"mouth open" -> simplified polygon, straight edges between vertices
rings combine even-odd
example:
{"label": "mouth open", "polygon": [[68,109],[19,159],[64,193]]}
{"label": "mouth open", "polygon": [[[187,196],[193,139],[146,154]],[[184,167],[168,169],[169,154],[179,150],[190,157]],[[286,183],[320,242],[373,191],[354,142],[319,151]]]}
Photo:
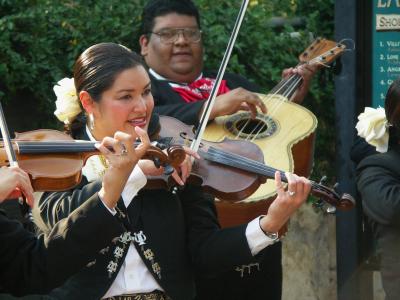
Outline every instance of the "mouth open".
{"label": "mouth open", "polygon": [[135,127],[136,126],[142,127],[142,128],[146,126],[147,122],[147,121],[146,117],[141,117],[143,118],[139,118],[131,119],[127,121],[130,125]]}

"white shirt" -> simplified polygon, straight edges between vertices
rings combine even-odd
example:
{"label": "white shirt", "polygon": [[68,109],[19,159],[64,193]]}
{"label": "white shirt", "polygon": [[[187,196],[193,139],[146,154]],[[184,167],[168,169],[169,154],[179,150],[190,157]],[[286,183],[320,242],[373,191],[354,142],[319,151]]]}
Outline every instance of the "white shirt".
{"label": "white shirt", "polygon": [[[106,298],[124,294],[144,293],[153,291],[157,289],[163,291],[162,287],[159,285],[145,265],[133,244],[131,243],[122,266],[109,289],[103,297]],[[274,243],[275,241],[267,237],[261,229],[259,223],[259,217],[248,223],[245,233],[249,247],[253,256],[257,254],[266,247]],[[121,196],[127,208],[136,195],[146,184],[148,180],[137,164],[128,179]],[[105,167],[98,156],[91,156],[82,170],[83,175],[90,181],[100,178],[104,173]],[[86,131],[90,140],[96,141],[87,127]],[[115,210],[109,210],[115,214]]]}
{"label": "white shirt", "polygon": [[[150,67],[149,72],[149,73],[155,77],[158,80],[168,81],[168,79],[162,76],[156,72],[152,69]],[[172,82],[169,82],[169,85],[172,87],[180,87],[185,84],[183,83],[181,84],[177,82],[176,83]],[[201,79],[203,76],[202,72],[196,79],[195,81]]]}
{"label": "white shirt", "polygon": [[[161,287],[154,278],[145,265],[132,242],[131,242],[123,264],[110,288],[102,298],[106,298],[118,295],[150,292],[157,289],[163,291]],[[126,208],[129,206],[139,190],[145,186],[147,182],[147,178],[146,177],[138,165],[136,165],[129,177],[121,195]],[[103,164],[99,156],[91,156],[82,170],[83,175],[90,181],[96,180],[103,175],[106,167]],[[95,140],[88,128],[86,128],[87,135],[91,141],[96,141]],[[115,214],[115,210],[109,210]]]}

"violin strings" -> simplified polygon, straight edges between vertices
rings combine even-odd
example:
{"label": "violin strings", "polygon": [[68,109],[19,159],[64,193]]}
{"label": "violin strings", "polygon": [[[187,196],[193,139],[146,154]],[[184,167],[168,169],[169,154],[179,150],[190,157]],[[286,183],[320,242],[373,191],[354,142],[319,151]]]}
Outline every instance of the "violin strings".
{"label": "violin strings", "polygon": [[95,142],[86,141],[78,142],[72,141],[19,141],[16,143],[18,147],[21,154],[30,153],[47,153],[51,152],[56,153],[78,152],[79,151],[84,152],[97,150],[94,146]]}
{"label": "violin strings", "polygon": [[[279,171],[281,174],[281,179],[287,182],[287,179],[283,171],[273,168],[268,166],[263,163],[257,161],[234,153],[230,153],[214,147],[210,146],[206,158],[213,161],[229,166],[235,166],[240,169],[261,175],[273,178],[276,171]],[[320,185],[316,184],[314,181],[310,181],[313,189],[320,189]]]}

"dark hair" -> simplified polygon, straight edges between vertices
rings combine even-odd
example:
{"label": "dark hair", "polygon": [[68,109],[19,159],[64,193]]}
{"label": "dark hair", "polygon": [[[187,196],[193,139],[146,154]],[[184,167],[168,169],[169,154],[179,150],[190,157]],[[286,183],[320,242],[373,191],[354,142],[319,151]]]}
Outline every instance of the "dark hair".
{"label": "dark hair", "polygon": [[386,117],[390,125],[389,130],[389,145],[394,145],[399,143],[400,139],[400,77],[391,84],[387,92],[385,100],[385,111]]}
{"label": "dark hair", "polygon": [[[120,73],[127,69],[133,68],[137,66],[145,66],[141,56],[140,56],[126,47],[115,43],[101,43],[92,46],[85,50],[77,59],[74,66],[74,80],[76,91],[78,95],[82,91],[87,91],[95,102],[100,101],[102,93],[108,89],[113,85],[116,78]],[[78,132],[86,123],[86,118],[83,111],[66,129],[74,138]]]}
{"label": "dark hair", "polygon": [[176,13],[182,15],[192,16],[195,17],[198,25],[200,28],[200,19],[199,12],[197,8],[191,0],[150,0],[144,8],[142,15],[142,21],[140,31],[141,34],[148,34],[153,31],[154,25],[154,19],[160,16],[164,16],[171,13]]}

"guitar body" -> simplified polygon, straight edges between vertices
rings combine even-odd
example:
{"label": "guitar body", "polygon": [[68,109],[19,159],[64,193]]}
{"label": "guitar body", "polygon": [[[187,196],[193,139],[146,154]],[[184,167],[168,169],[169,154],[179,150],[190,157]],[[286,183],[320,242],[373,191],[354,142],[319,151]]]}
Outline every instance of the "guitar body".
{"label": "guitar body", "polygon": [[[208,125],[204,134],[204,139],[211,141],[221,141],[225,137],[233,140],[239,134],[240,139],[248,139],[257,144],[263,150],[265,164],[277,169],[291,172],[308,177],[311,172],[313,160],[315,133],[317,126],[317,119],[314,114],[302,106],[288,101],[283,96],[275,95],[259,95],[264,102],[270,112],[265,115],[259,114],[256,119],[247,125],[248,130],[240,132],[243,123],[249,121],[250,113],[242,111],[229,116],[218,117]],[[245,223],[260,215],[265,213],[276,194],[275,180],[269,180],[259,187],[257,191],[248,198],[239,202],[230,202],[218,200],[216,202],[220,223],[224,227]]]}

